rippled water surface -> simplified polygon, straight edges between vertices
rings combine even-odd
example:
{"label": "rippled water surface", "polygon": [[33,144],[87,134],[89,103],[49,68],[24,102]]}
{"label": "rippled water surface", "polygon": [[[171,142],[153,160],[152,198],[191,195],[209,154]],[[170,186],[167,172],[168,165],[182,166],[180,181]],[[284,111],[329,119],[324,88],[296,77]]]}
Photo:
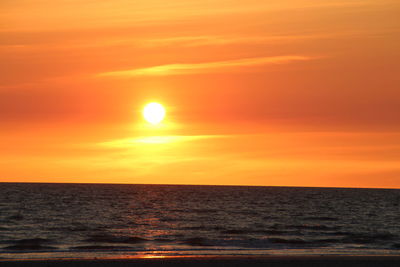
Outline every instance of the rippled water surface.
{"label": "rippled water surface", "polygon": [[146,255],[233,255],[304,254],[400,254],[400,190],[306,188],[252,187],[140,185],[43,184],[0,184],[0,258],[102,257]]}

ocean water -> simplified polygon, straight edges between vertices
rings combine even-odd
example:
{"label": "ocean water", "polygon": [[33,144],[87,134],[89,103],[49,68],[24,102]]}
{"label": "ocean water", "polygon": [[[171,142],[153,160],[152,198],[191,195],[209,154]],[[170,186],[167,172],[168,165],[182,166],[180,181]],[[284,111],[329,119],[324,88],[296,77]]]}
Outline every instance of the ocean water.
{"label": "ocean water", "polygon": [[14,259],[37,258],[72,258],[156,256],[197,255],[313,255],[317,254],[360,255],[400,255],[400,190],[273,187],[142,185],[49,184],[20,184],[0,183],[0,258]]}

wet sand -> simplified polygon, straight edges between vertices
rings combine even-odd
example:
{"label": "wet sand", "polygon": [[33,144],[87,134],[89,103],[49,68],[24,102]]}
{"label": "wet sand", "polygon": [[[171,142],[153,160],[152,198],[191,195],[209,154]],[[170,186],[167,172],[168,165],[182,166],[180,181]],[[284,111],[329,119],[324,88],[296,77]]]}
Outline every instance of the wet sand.
{"label": "wet sand", "polygon": [[355,266],[364,267],[374,266],[385,267],[396,267],[400,266],[400,256],[278,256],[250,257],[238,256],[236,257],[178,257],[156,258],[142,258],[120,259],[84,259],[36,260],[22,260],[8,261],[0,260],[0,266],[5,267],[19,267],[23,266],[30,267],[35,267],[44,266],[49,267],[53,266],[62,267],[90,267],[94,266],[103,267],[138,266],[136,267],[149,266],[156,267],[160,266],[165,267],[175,266],[190,267],[204,266],[211,267],[234,266],[257,266],[280,267],[315,267],[319,266],[324,267],[336,266],[345,267],[351,267]]}

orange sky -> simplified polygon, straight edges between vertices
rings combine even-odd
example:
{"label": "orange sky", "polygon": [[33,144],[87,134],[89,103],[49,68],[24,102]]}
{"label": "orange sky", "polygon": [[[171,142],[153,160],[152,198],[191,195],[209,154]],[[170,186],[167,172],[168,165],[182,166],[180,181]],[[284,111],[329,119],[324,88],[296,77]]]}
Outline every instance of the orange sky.
{"label": "orange sky", "polygon": [[[4,0],[0,5],[0,182],[79,182],[268,185],[293,186],[382,187],[400,188],[400,20],[400,2],[396,0],[273,0],[269,1],[251,0],[170,0],[110,0]],[[158,101],[167,107],[167,117],[162,126],[152,127],[142,120],[140,110],[150,101]]]}

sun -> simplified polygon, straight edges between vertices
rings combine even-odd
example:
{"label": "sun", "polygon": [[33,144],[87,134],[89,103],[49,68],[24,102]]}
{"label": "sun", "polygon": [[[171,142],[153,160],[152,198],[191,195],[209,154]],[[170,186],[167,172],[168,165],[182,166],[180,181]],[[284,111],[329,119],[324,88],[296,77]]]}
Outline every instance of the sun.
{"label": "sun", "polygon": [[146,105],[143,110],[143,116],[146,121],[154,125],[156,125],[160,123],[165,117],[166,113],[165,108],[161,104],[154,102],[153,102]]}

